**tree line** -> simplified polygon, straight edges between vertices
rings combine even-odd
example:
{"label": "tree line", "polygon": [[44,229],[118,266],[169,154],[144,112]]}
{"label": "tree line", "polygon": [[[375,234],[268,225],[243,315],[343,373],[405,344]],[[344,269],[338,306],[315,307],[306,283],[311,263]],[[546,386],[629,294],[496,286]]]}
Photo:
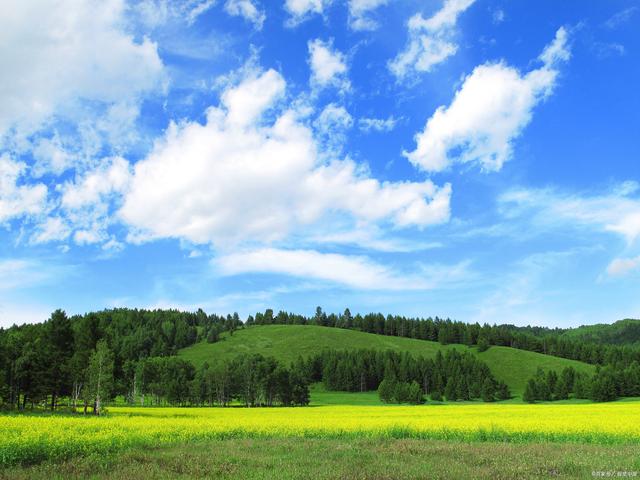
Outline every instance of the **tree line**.
{"label": "tree line", "polygon": [[598,402],[612,401],[622,397],[633,397],[640,396],[640,363],[635,362],[625,368],[619,365],[610,365],[603,367],[598,366],[592,375],[581,372],[577,372],[571,367],[565,367],[558,375],[553,369],[546,372],[539,368],[536,373],[527,383],[523,396],[525,402],[533,403],[537,401],[551,401],[568,399],[571,393],[576,399],[587,399]]}
{"label": "tree line", "polygon": [[378,390],[382,401],[389,403],[422,403],[425,396],[431,396],[432,400],[442,400],[443,395],[450,401],[480,399],[487,401],[501,400],[510,398],[510,393],[506,384],[496,380],[485,363],[469,352],[461,352],[452,348],[443,355],[439,350],[433,359],[420,356],[413,356],[406,352],[366,350],[353,350],[347,351],[327,350],[306,360],[300,359],[310,381],[323,382],[327,390],[354,391],[365,391]]}
{"label": "tree line", "polygon": [[114,309],[68,317],[64,311],[56,310],[47,321],[40,324],[27,324],[0,330],[0,403],[13,408],[22,408],[47,401],[51,409],[55,409],[61,396],[68,399],[75,405],[86,404],[93,406],[108,394],[126,396],[130,391],[129,380],[138,362],[143,359],[173,356],[180,349],[205,339],[213,332],[233,331],[243,325],[237,314],[224,316],[208,315],[201,310],[194,313],[165,310]]}
{"label": "tree line", "polygon": [[246,325],[288,324],[311,325],[349,329],[382,335],[412,338],[439,342],[444,345],[449,344],[460,344],[477,347],[481,352],[492,346],[506,346],[584,362],[597,365],[606,365],[621,364],[627,366],[636,361],[640,363],[640,348],[631,346],[623,346],[583,341],[563,335],[566,331],[562,329],[551,329],[544,327],[520,327],[509,325],[470,324],[437,317],[415,318],[377,313],[352,315],[348,308],[341,314],[327,313],[317,306],[315,315],[310,317],[281,311],[276,314],[270,309],[248,317]]}

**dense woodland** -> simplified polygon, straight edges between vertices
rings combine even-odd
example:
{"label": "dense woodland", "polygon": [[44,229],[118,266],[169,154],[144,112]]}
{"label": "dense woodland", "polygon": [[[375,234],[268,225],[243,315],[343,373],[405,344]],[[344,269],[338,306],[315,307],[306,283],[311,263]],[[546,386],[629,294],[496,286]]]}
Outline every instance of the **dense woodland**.
{"label": "dense woodland", "polygon": [[[380,356],[374,352],[344,353],[326,353],[309,361],[301,361],[295,366],[279,365],[272,359],[253,357],[235,359],[231,364],[204,366],[200,370],[175,356],[178,350],[200,341],[217,342],[224,331],[228,335],[245,326],[276,324],[306,324],[358,330],[376,334],[398,336],[473,346],[482,351],[494,345],[508,346],[583,361],[601,366],[593,378],[582,379],[569,393],[599,400],[609,400],[618,396],[637,395],[638,383],[626,380],[639,376],[640,348],[582,341],[581,337],[568,335],[566,331],[541,328],[470,324],[437,318],[418,319],[378,314],[352,315],[348,309],[342,314],[326,314],[319,306],[313,318],[269,310],[249,317],[244,323],[237,314],[224,316],[169,310],[112,309],[69,317],[59,309],[44,323],[0,329],[0,404],[14,409],[45,404],[55,409],[63,397],[68,405],[99,410],[102,402],[119,395],[135,403],[144,398],[156,404],[197,405],[226,405],[235,400],[248,406],[308,403],[308,382],[323,381],[328,388],[345,390],[378,389],[382,383],[383,396],[390,401],[404,401],[409,394],[383,394],[387,391],[410,391],[417,397],[414,381],[423,395],[450,398],[483,398],[483,386],[488,399],[509,396],[482,363],[472,356],[437,360],[413,359],[408,356]],[[482,383],[472,380],[468,368],[482,369]],[[250,370],[259,372],[259,378],[247,379],[247,365],[253,365]],[[446,362],[460,363],[460,370],[452,374]],[[597,328],[589,327],[590,338],[600,338]],[[433,371],[426,384],[423,371]],[[534,392],[532,400],[545,396]]]}
{"label": "dense woodland", "polygon": [[527,402],[563,400],[568,399],[570,394],[579,399],[588,399],[599,402],[611,401],[621,397],[635,397],[640,396],[640,364],[635,362],[626,368],[616,368],[612,366],[598,367],[595,374],[591,376],[579,373],[570,367],[564,369],[559,373],[552,370],[545,372],[541,369],[528,382],[522,399]]}
{"label": "dense woodland", "polygon": [[322,381],[328,390],[353,391],[362,391],[378,390],[382,400],[388,403],[422,403],[423,397],[429,395],[435,400],[441,400],[443,396],[448,400],[463,400],[480,399],[487,401],[510,398],[510,394],[506,384],[496,380],[485,363],[469,352],[447,351],[445,355],[438,351],[434,359],[413,356],[409,354],[390,351],[360,350],[342,351],[328,350],[306,361],[310,381]]}

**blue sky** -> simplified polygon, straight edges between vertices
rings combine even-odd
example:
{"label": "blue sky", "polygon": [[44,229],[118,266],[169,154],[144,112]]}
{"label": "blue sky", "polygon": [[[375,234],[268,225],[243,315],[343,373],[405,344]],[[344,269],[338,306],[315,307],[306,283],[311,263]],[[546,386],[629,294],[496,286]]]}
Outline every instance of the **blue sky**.
{"label": "blue sky", "polygon": [[7,1],[0,10],[0,326],[44,320],[55,307],[74,313],[112,307],[174,307],[246,315],[269,307],[310,314],[315,308],[449,317],[464,321],[569,326],[640,316],[640,7],[633,1],[508,2],[493,0],[181,0],[72,0]]}

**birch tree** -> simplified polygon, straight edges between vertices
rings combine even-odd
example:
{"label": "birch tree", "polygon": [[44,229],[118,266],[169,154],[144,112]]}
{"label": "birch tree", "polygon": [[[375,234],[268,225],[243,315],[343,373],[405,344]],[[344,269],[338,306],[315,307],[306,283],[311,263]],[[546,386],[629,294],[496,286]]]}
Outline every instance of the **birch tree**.
{"label": "birch tree", "polygon": [[87,392],[86,399],[94,404],[94,415],[100,415],[102,411],[102,407],[103,403],[109,400],[113,386],[113,370],[114,366],[113,355],[104,340],[101,340],[97,343],[95,351],[91,355],[87,372],[87,379],[86,384]]}

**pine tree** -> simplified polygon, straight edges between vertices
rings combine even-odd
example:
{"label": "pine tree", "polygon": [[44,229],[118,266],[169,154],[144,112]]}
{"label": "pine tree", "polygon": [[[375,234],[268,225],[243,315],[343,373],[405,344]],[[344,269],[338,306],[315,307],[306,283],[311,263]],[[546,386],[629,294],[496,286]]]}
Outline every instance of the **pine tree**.
{"label": "pine tree", "polygon": [[444,394],[448,402],[449,401],[455,401],[457,400],[456,391],[456,382],[455,382],[453,377],[448,379],[445,389]]}
{"label": "pine tree", "polygon": [[527,384],[525,390],[523,394],[523,401],[527,402],[528,403],[533,403],[535,402],[537,398],[536,391],[536,385],[535,380],[531,379],[527,382]]}
{"label": "pine tree", "polygon": [[479,353],[481,353],[488,350],[490,346],[489,342],[488,341],[484,335],[480,335],[477,342],[477,348]]}
{"label": "pine tree", "polygon": [[494,397],[495,395],[495,389],[493,381],[489,378],[486,378],[483,383],[481,391],[481,397],[484,402],[492,402],[496,399]]}

